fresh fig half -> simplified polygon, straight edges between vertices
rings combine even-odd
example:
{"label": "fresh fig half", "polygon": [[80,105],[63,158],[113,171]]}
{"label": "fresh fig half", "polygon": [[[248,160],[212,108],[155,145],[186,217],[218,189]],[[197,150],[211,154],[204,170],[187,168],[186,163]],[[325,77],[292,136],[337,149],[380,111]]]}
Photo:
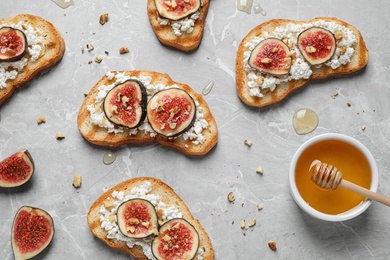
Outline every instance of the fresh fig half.
{"label": "fresh fig half", "polygon": [[28,206],[23,206],[17,212],[12,225],[12,246],[15,259],[29,259],[37,255],[45,249],[51,243],[54,233],[54,225],[53,220],[49,213],[41,209]]}
{"label": "fresh fig half", "polygon": [[155,0],[155,5],[158,12],[160,16],[171,20],[178,20],[186,17],[194,13],[200,8],[201,4],[201,0]]}
{"label": "fresh fig half", "polygon": [[1,28],[0,29],[0,62],[11,62],[19,60],[24,56],[28,49],[27,38],[24,32],[21,30],[6,26]]}
{"label": "fresh fig half", "polygon": [[155,93],[149,101],[147,107],[147,116],[150,124],[154,131],[161,135],[169,137],[175,137],[191,128],[196,118],[196,106],[192,97],[184,90],[177,88],[169,88]]}
{"label": "fresh fig half", "polygon": [[33,160],[31,155],[27,150],[23,150],[8,157],[0,162],[0,187],[6,187],[6,188],[19,186],[25,183],[30,179],[33,174],[35,168]]}
{"label": "fresh fig half", "polygon": [[275,75],[283,75],[288,73],[290,69],[292,61],[289,47],[285,43],[279,39],[275,38],[267,38],[259,43],[252,51],[249,60],[249,65],[254,68],[261,72],[270,74]]}
{"label": "fresh fig half", "polygon": [[126,127],[131,129],[136,128],[142,124],[146,116],[147,95],[146,90],[144,86],[141,82],[136,80],[130,79],[121,84],[117,85],[108,92],[104,100],[103,107],[104,112],[108,120],[114,124],[120,126]]}
{"label": "fresh fig half", "polygon": [[335,52],[336,48],[336,40],[335,35],[331,32],[325,29],[318,27],[311,27],[301,32],[298,36],[298,46],[299,50],[306,60],[312,65],[316,65],[321,64],[331,59]]}
{"label": "fresh fig half", "polygon": [[177,219],[172,219],[165,223],[160,227],[160,232],[158,236],[153,239],[152,244],[152,252],[155,257],[159,260],[177,259],[184,260],[188,260],[193,259],[197,252],[199,245],[199,236],[194,226],[184,219],[176,218]]}
{"label": "fresh fig half", "polygon": [[119,228],[122,234],[128,237],[135,238],[143,238],[148,236],[152,234],[158,234],[158,229],[157,214],[155,208],[148,200],[140,199],[132,199],[123,203],[118,207],[117,214],[117,220]]}

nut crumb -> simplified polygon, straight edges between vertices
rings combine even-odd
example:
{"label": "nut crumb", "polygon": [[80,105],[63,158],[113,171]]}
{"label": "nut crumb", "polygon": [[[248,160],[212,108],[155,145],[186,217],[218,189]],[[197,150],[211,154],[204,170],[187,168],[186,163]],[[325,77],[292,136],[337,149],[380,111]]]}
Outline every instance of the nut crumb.
{"label": "nut crumb", "polygon": [[263,175],[264,171],[263,172],[263,167],[260,165],[259,165],[256,170],[256,173],[262,175]]}
{"label": "nut crumb", "polygon": [[253,142],[249,140],[244,140],[245,145],[248,145],[246,146],[251,147],[253,144]]}
{"label": "nut crumb", "polygon": [[38,125],[43,124],[41,123],[46,123],[46,117],[44,116],[39,116],[37,120],[36,121]]}
{"label": "nut crumb", "polygon": [[338,90],[335,89],[332,94],[331,96],[334,100],[336,97],[337,95],[338,97],[339,92],[338,94]]}
{"label": "nut crumb", "polygon": [[72,184],[75,188],[79,188],[81,185],[82,181],[82,177],[79,175],[74,175],[73,184]]}
{"label": "nut crumb", "polygon": [[349,102],[347,102],[347,106],[350,107],[351,107],[351,103]]}
{"label": "nut crumb", "polygon": [[241,220],[240,223],[240,228],[243,229],[244,229],[246,225],[245,224],[245,220]]}
{"label": "nut crumb", "polygon": [[235,200],[235,196],[233,192],[229,192],[228,197],[227,197],[229,202],[233,203]]}
{"label": "nut crumb", "polygon": [[251,219],[249,222],[248,226],[251,227],[255,226],[256,224],[256,220],[255,219]]}
{"label": "nut crumb", "polygon": [[65,137],[62,132],[57,132],[56,137],[57,140],[61,140],[66,138]]}
{"label": "nut crumb", "polygon": [[89,52],[93,50],[94,50],[94,48],[92,44],[88,44],[86,45],[88,52]]}
{"label": "nut crumb", "polygon": [[87,62],[89,63],[87,64],[92,64],[92,60],[91,60]]}
{"label": "nut crumb", "polygon": [[360,127],[362,131],[365,131],[366,129],[366,125],[361,125]]}
{"label": "nut crumb", "polygon": [[81,52],[83,55],[85,51],[84,47],[82,47]]}
{"label": "nut crumb", "polygon": [[119,53],[121,54],[125,54],[129,52],[129,49],[126,47],[122,47],[119,49]]}
{"label": "nut crumb", "polygon": [[268,242],[268,245],[271,250],[276,251],[277,249],[277,247],[275,242],[271,240],[271,241]]}
{"label": "nut crumb", "polygon": [[103,58],[100,56],[96,56],[95,59],[96,64],[97,63],[101,63]]}
{"label": "nut crumb", "polygon": [[105,14],[100,15],[99,19],[99,23],[102,25],[104,25],[108,20],[108,18],[109,14],[107,13],[103,13]]}
{"label": "nut crumb", "polygon": [[258,203],[257,206],[257,210],[259,211],[263,209],[263,205],[260,203]]}

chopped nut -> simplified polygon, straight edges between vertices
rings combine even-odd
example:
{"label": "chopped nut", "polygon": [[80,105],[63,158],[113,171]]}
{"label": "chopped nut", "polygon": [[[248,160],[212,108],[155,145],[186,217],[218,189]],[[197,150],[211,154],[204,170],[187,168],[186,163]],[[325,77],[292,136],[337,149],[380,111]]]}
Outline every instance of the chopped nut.
{"label": "chopped nut", "polygon": [[305,50],[306,50],[307,53],[312,53],[316,52],[316,48],[312,46],[307,46]]}
{"label": "chopped nut", "polygon": [[104,204],[104,207],[108,210],[112,210],[110,209],[114,208],[114,203],[110,200],[105,200],[103,204]]}
{"label": "chopped nut", "polygon": [[108,13],[103,13],[105,14],[100,15],[99,22],[102,26],[103,25],[108,21]]}
{"label": "chopped nut", "polygon": [[346,47],[344,46],[340,46],[339,49],[339,55],[342,55],[346,53]]}
{"label": "chopped nut", "polygon": [[264,83],[264,78],[260,76],[261,77],[257,77],[255,80],[256,84],[260,86]]}
{"label": "chopped nut", "polygon": [[261,63],[266,64],[268,64],[272,62],[272,59],[268,58],[263,58],[261,61]]}
{"label": "chopped nut", "polygon": [[248,145],[246,146],[251,147],[253,144],[253,142],[249,140],[244,140],[245,145]]}
{"label": "chopped nut", "polygon": [[177,123],[175,122],[170,122],[169,125],[170,129],[175,129],[177,127]]}
{"label": "chopped nut", "polygon": [[337,95],[338,97],[339,92],[338,94],[338,90],[334,90],[331,97],[334,99]]}
{"label": "chopped nut", "polygon": [[163,238],[164,242],[165,240],[166,242],[171,240],[171,237],[170,236],[166,234]]}
{"label": "chopped nut", "polygon": [[86,45],[88,52],[89,50],[89,52],[93,50],[94,48],[92,44],[88,44]]}
{"label": "chopped nut", "polygon": [[122,100],[122,105],[125,107],[129,106],[127,104],[127,102],[131,101],[130,100],[130,98],[126,96],[123,96],[121,100]]}
{"label": "chopped nut", "polygon": [[263,209],[263,205],[260,203],[258,203],[257,206],[258,211],[259,211]]}
{"label": "chopped nut", "polygon": [[275,242],[271,240],[271,241],[268,242],[268,245],[271,250],[276,251],[277,249],[277,247]]}
{"label": "chopped nut", "polygon": [[118,112],[118,108],[115,104],[112,108],[112,112],[115,114],[116,114],[120,113]]}
{"label": "chopped nut", "polygon": [[256,173],[262,175],[263,175],[264,171],[263,172],[263,167],[260,165],[259,165],[256,170]]}
{"label": "chopped nut", "polygon": [[65,138],[65,136],[61,133],[63,132],[57,132],[56,137],[57,140],[61,140]]}
{"label": "chopped nut", "polygon": [[256,220],[255,219],[251,219],[249,222],[248,226],[251,227],[255,226],[256,224]]}
{"label": "chopped nut", "polygon": [[46,123],[46,117],[45,116],[42,116],[38,117],[38,119],[36,121],[38,125],[44,123]]}
{"label": "chopped nut", "polygon": [[135,225],[139,224],[140,221],[136,218],[130,218],[128,221],[129,224],[131,224]]}
{"label": "chopped nut", "polygon": [[125,54],[129,52],[129,49],[126,47],[122,47],[119,49],[119,53],[121,54]]}
{"label": "chopped nut", "polygon": [[245,227],[245,220],[241,220],[240,223],[240,228],[244,229]]}
{"label": "chopped nut", "polygon": [[339,30],[335,32],[335,36],[336,40],[337,41],[341,40],[343,37],[343,32],[340,30]]}
{"label": "chopped nut", "polygon": [[272,53],[276,53],[278,50],[277,46],[276,48],[275,46],[271,51]]}
{"label": "chopped nut", "polygon": [[149,227],[150,223],[151,222],[145,221],[147,222],[142,222],[141,225],[147,228]]}
{"label": "chopped nut", "polygon": [[127,231],[131,232],[129,233],[134,233],[135,229],[135,227],[133,226],[129,226],[127,229]]}
{"label": "chopped nut", "polygon": [[365,131],[366,129],[366,125],[361,125],[360,127],[362,131]]}
{"label": "chopped nut", "polygon": [[228,197],[227,197],[229,202],[234,202],[235,200],[235,196],[233,192],[229,192]]}
{"label": "chopped nut", "polygon": [[81,185],[82,181],[82,177],[79,175],[74,175],[73,184],[72,184],[75,188],[79,188]]}
{"label": "chopped nut", "polygon": [[110,215],[108,218],[109,221],[111,222],[115,222],[116,218],[115,215]]}
{"label": "chopped nut", "polygon": [[96,64],[97,63],[101,63],[103,58],[100,56],[96,56],[95,59]]}

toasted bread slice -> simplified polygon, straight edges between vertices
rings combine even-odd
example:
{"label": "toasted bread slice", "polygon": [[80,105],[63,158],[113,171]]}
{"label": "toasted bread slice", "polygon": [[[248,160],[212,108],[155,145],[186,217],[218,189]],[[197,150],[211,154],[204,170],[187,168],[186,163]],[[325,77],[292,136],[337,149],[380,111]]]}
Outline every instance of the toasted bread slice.
{"label": "toasted bread slice", "polygon": [[147,7],[148,16],[153,29],[156,35],[160,42],[166,45],[186,52],[194,50],[199,46],[203,36],[204,27],[205,21],[209,6],[209,0],[201,0],[201,6],[199,10],[199,17],[194,21],[193,31],[189,33],[185,32],[181,32],[179,36],[175,34],[171,26],[174,21],[169,21],[168,24],[161,24],[158,18],[160,18],[155,5],[155,0],[148,0]]}
{"label": "toasted bread slice", "polygon": [[[182,217],[192,224],[199,234],[199,247],[203,253],[202,256],[204,260],[214,259],[214,251],[209,236],[198,220],[194,218],[183,200],[177,195],[173,189],[159,179],[147,177],[140,177],[138,178],[130,179],[119,184],[102,194],[92,205],[87,216],[87,222],[93,234],[109,246],[127,253],[138,259],[144,260],[148,259],[144,253],[142,247],[138,245],[134,245],[133,247],[128,247],[125,242],[112,238],[107,238],[108,232],[102,225],[100,218],[102,214],[101,211],[101,207],[108,204],[109,201],[113,202],[116,198],[112,196],[113,192],[118,192],[123,191],[125,196],[131,193],[131,190],[136,187],[140,187],[146,183],[151,184],[151,191],[146,193],[161,196],[161,202],[166,203],[166,208],[173,207],[177,209],[182,215]],[[162,214],[158,213],[159,222],[161,220]],[[139,241],[146,241],[142,239]]]}
{"label": "toasted bread slice", "polygon": [[[311,79],[321,79],[340,74],[345,74],[355,72],[363,68],[368,63],[368,51],[361,34],[355,27],[343,21],[336,18],[322,17],[318,17],[307,22],[294,20],[278,19],[268,21],[259,25],[250,31],[243,39],[239,46],[236,58],[236,86],[237,92],[241,100],[247,105],[257,107],[263,107],[278,102],[282,100],[295,90],[300,88],[306,84]],[[356,42],[353,46],[354,50],[349,62],[334,69],[330,66],[323,64],[320,66],[309,66],[313,73],[307,78],[293,79],[289,81],[279,83],[273,91],[264,92],[262,97],[250,94],[250,88],[248,85],[248,80],[247,60],[244,55],[250,51],[250,42],[256,37],[264,38],[273,37],[272,33],[279,27],[283,28],[292,23],[297,25],[302,24],[313,23],[321,21],[327,22],[333,22],[346,28],[353,32],[356,38]],[[291,50],[297,50],[296,43],[289,46]]]}
{"label": "toasted bread slice", "polygon": [[[59,31],[48,21],[40,17],[28,14],[21,14],[11,18],[5,18],[0,20],[0,27],[5,25],[12,26],[21,23],[22,28],[19,28],[24,31],[33,29],[37,34],[31,37],[36,37],[36,36],[41,38],[41,42],[37,44],[41,47],[39,57],[35,60],[30,59],[32,55],[29,50],[23,57],[28,59],[27,63],[22,70],[18,71],[17,76],[13,79],[8,79],[5,81],[6,85],[3,89],[0,85],[0,105],[10,97],[19,86],[29,81],[38,73],[53,66],[61,60],[64,54],[65,48],[65,43]],[[4,63],[0,63],[1,67]],[[28,43],[30,45],[29,40]]]}
{"label": "toasted bread slice", "polygon": [[138,78],[147,77],[151,79],[150,84],[156,85],[161,84],[168,87],[174,85],[186,91],[196,101],[202,109],[204,117],[208,124],[208,127],[202,129],[201,133],[204,138],[204,142],[199,143],[193,142],[195,140],[185,139],[183,135],[173,138],[162,136],[143,130],[143,126],[139,127],[136,134],[130,134],[131,130],[124,128],[122,133],[109,133],[107,128],[96,125],[90,121],[90,113],[87,106],[94,105],[100,86],[114,84],[115,78],[110,79],[106,74],[98,81],[88,94],[83,103],[80,109],[78,117],[78,128],[85,139],[94,144],[104,146],[116,147],[125,144],[141,144],[150,142],[154,140],[166,146],[174,148],[186,154],[193,155],[203,155],[209,152],[216,144],[218,140],[218,131],[216,122],[207,104],[202,95],[196,93],[192,88],[185,84],[175,82],[166,74],[149,71],[136,70],[132,71],[116,71],[111,73],[116,74],[120,73],[126,76]]}

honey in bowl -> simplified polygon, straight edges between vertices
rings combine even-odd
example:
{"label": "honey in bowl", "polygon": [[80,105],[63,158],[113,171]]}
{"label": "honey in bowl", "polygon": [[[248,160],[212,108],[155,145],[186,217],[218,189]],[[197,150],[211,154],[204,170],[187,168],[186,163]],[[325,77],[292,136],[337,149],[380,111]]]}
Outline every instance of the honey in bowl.
{"label": "honey in bowl", "polygon": [[370,164],[362,152],[351,144],[338,140],[322,140],[311,145],[304,150],[296,163],[295,174],[295,180],[298,191],[305,202],[318,211],[327,214],[336,215],[347,211],[362,203],[365,199],[365,197],[339,186],[334,190],[321,188],[311,181],[311,175],[309,171],[311,163],[315,160],[319,160],[335,166],[343,173],[343,178],[368,189],[370,188],[372,178]]}

